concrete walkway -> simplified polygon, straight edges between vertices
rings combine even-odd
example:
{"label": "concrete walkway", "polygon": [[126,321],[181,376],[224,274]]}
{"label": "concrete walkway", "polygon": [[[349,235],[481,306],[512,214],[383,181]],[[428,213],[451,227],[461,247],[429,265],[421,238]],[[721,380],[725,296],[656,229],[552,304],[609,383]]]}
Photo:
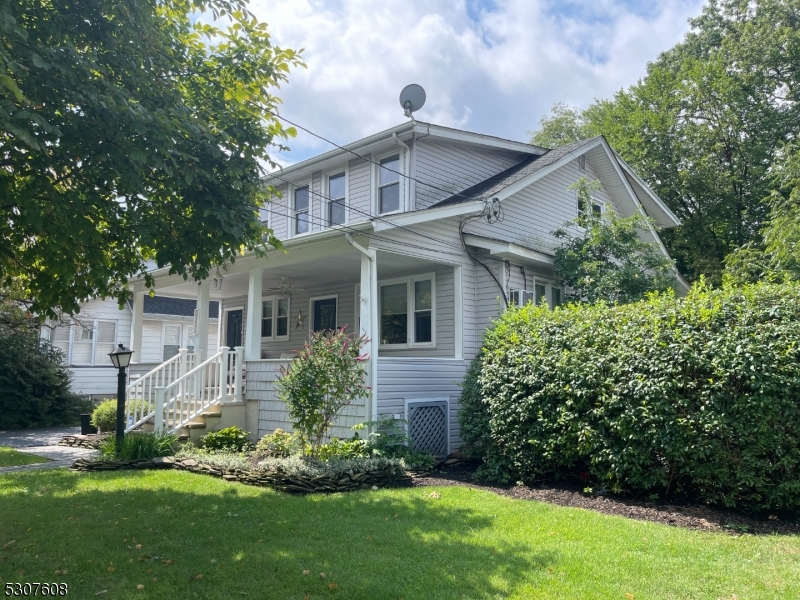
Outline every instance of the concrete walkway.
{"label": "concrete walkway", "polygon": [[89,449],[64,446],[58,446],[58,442],[66,435],[75,435],[80,433],[80,427],[55,427],[51,428],[16,430],[0,430],[0,446],[11,447],[21,452],[32,454],[50,459],[50,462],[0,468],[0,475],[11,472],[69,467],[76,459],[92,456],[97,451]]}

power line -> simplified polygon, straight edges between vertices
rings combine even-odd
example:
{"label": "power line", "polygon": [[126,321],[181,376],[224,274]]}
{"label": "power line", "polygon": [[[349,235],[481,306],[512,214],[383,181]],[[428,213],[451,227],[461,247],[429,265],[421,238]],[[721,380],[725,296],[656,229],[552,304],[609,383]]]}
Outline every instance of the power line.
{"label": "power line", "polygon": [[[464,198],[468,200],[475,200],[459,192],[454,192],[430,183],[422,181],[398,171],[384,166],[377,162],[341,145],[298,124],[274,112],[266,110],[266,112],[274,117],[284,121],[295,127],[302,130],[311,135],[359,158],[386,170],[397,174],[409,180],[447,194]],[[427,124],[429,128],[431,124]]]}
{"label": "power line", "polygon": [[[411,229],[382,217],[374,215],[367,211],[355,207],[351,205],[347,205],[347,209],[355,212],[361,214],[371,220],[377,220],[387,224],[394,228],[398,228],[431,241],[445,245],[460,251],[461,248],[438,239],[413,229]],[[324,194],[309,189],[310,193],[330,202],[335,202],[337,201]],[[275,174],[275,177],[289,184],[294,184],[290,180]],[[326,222],[325,226],[330,226]]]}

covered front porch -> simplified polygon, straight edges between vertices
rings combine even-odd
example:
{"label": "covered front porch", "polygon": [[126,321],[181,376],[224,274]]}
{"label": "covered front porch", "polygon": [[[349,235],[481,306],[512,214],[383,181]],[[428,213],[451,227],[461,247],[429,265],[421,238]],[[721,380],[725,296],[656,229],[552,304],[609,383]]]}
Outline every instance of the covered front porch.
{"label": "covered front porch", "polygon": [[[156,293],[197,298],[196,330],[199,334],[207,326],[208,312],[201,309],[211,299],[220,301],[219,348],[242,348],[241,378],[233,385],[239,393],[226,394],[220,405],[239,401],[251,406],[245,412],[251,416],[243,427],[259,438],[277,428],[290,429],[286,405],[278,399],[275,384],[282,370],[310,338],[311,332],[336,327],[366,335],[371,396],[346,411],[331,434],[338,437],[352,437],[352,425],[388,414],[405,419],[408,397],[434,397],[449,401],[460,393],[456,384],[466,368],[462,355],[462,265],[370,247],[368,236],[341,235],[335,238],[289,249],[287,253],[272,252],[263,257],[248,257],[229,266],[220,279],[194,283],[167,277],[156,278]],[[198,338],[193,365],[199,365],[211,358]],[[438,374],[439,378],[426,388],[413,378]],[[448,408],[445,415],[449,430],[456,419]],[[134,331],[131,347],[136,350]],[[408,393],[402,393],[406,380]]]}

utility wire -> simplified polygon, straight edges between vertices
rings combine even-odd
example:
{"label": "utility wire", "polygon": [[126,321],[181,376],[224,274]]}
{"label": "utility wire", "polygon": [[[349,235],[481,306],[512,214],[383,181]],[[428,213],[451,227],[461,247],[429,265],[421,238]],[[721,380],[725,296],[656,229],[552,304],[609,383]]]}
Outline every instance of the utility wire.
{"label": "utility wire", "polygon": [[[459,247],[431,236],[424,233],[404,226],[382,217],[376,215],[372,215],[369,211],[362,210],[348,204],[347,209],[355,212],[367,217],[368,219],[380,221],[389,225],[394,228],[398,228],[428,240],[448,246],[460,251]],[[319,192],[309,190],[310,194],[317,196],[330,202],[336,202],[338,201]],[[276,175],[275,177],[291,185],[293,182],[286,178]]]}
{"label": "utility wire", "polygon": [[[419,184],[453,196],[461,197],[467,200],[476,200],[474,198],[467,196],[460,192],[455,192],[431,183],[425,182],[396,170],[387,167],[353,150],[340,145],[335,142],[308,129],[274,112],[267,110],[266,112],[272,116],[281,120],[311,135],[359,158],[386,170],[397,174],[402,177]],[[424,123],[430,127],[430,124]]]}

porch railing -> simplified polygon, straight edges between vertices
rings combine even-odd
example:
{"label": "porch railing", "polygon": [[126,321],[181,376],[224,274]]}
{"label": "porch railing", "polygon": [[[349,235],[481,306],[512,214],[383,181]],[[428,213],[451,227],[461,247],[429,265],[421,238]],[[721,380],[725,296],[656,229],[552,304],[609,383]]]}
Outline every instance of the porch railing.
{"label": "porch railing", "polygon": [[224,349],[167,385],[155,387],[154,428],[156,432],[174,432],[182,428],[209,408],[227,400],[242,401],[243,347],[238,347],[234,350]]}
{"label": "porch railing", "polygon": [[126,401],[125,412],[126,432],[135,429],[153,417],[156,397],[156,388],[169,385],[193,369],[196,364],[197,354],[186,349],[181,349],[178,354],[144,375],[128,384],[126,388]]}

